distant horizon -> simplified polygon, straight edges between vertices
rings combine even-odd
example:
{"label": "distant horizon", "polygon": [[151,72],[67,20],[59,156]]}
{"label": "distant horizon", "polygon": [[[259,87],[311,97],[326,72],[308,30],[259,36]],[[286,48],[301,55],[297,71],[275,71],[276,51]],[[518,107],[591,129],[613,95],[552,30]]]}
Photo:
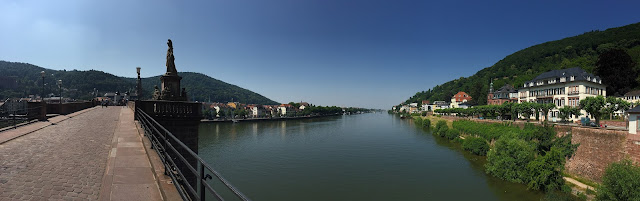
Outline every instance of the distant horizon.
{"label": "distant horizon", "polygon": [[284,0],[239,2],[215,1],[182,2],[130,1],[87,2],[75,0],[58,2],[42,1],[10,1],[0,8],[0,25],[6,30],[0,33],[0,60],[27,63],[55,70],[86,70],[95,69],[122,77],[136,77],[135,67],[142,67],[142,77],[161,75],[165,69],[166,39],[173,39],[177,70],[183,72],[197,72],[260,94],[277,102],[305,101],[320,105],[348,106],[366,108],[387,109],[402,102],[416,93],[457,78],[470,76],[482,69],[493,65],[508,55],[531,46],[578,35],[595,30],[603,30],[640,22],[640,17],[634,10],[640,3],[623,1],[605,2],[598,1],[526,2],[499,1],[492,4],[474,1],[450,2],[378,1],[355,0],[346,2],[309,0],[292,2]]}

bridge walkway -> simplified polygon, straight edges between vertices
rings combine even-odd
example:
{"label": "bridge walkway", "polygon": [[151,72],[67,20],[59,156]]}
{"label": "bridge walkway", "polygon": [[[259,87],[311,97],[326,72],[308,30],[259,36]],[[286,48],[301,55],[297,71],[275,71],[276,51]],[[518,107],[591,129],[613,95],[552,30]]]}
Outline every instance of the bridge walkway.
{"label": "bridge walkway", "polygon": [[16,129],[0,132],[0,139],[5,139],[0,144],[0,201],[9,200],[164,200],[153,171],[158,172],[151,165],[153,159],[152,154],[148,155],[141,136],[133,119],[133,112],[127,107],[112,107],[104,108],[96,107],[58,118],[46,123],[39,122]]}

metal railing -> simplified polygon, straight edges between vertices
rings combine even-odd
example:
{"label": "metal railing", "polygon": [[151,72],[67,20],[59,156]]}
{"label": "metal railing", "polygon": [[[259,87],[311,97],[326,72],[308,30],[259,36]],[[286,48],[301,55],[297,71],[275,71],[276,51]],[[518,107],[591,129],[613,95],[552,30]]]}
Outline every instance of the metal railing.
{"label": "metal railing", "polygon": [[[207,180],[213,178],[207,171],[212,174],[218,181],[222,183],[225,188],[233,194],[234,198],[246,201],[250,200],[234,187],[209,165],[188,147],[149,115],[139,108],[137,108],[135,113],[137,118],[145,132],[145,135],[149,138],[152,143],[152,148],[156,150],[165,167],[165,174],[170,176],[181,197],[185,200],[206,200],[206,195],[208,191],[216,200],[225,200],[219,191],[214,190]],[[185,175],[190,173],[196,177],[196,186],[194,187]],[[188,157],[196,160],[196,167],[193,167],[186,158]],[[186,150],[188,156],[181,155],[178,149]],[[179,168],[179,164],[187,169]]]}
{"label": "metal railing", "polygon": [[14,108],[0,108],[0,131],[6,130],[8,128],[17,128],[18,126],[36,119],[40,118],[42,113],[42,108],[43,106],[38,103],[31,104],[25,104],[26,107]]}

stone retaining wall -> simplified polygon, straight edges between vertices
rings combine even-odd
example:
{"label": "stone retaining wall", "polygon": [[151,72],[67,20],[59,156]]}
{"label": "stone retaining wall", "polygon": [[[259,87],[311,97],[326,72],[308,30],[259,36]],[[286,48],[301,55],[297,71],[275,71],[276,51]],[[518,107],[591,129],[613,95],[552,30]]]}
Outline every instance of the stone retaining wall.
{"label": "stone retaining wall", "polygon": [[607,124],[605,125],[610,126],[625,127],[626,129],[627,125],[627,122],[623,121],[607,121],[603,120],[599,122],[603,125]]}

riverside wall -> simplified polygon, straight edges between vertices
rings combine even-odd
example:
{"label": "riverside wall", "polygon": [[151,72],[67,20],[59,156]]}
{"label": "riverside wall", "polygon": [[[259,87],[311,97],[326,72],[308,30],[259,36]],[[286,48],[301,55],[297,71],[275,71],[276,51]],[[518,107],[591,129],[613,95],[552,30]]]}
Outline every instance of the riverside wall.
{"label": "riverside wall", "polygon": [[[559,136],[565,135],[571,133],[572,135],[572,143],[576,144],[580,144],[574,156],[567,160],[565,167],[565,172],[595,181],[600,182],[607,166],[612,163],[627,158],[631,159],[636,165],[640,165],[640,134],[629,134],[627,130],[586,127],[574,125],[556,125],[555,128]],[[478,122],[489,123],[503,123],[503,121],[474,119],[444,116],[440,118],[448,120],[457,120],[464,119]],[[513,124],[522,128],[526,122],[520,121],[512,122]]]}

